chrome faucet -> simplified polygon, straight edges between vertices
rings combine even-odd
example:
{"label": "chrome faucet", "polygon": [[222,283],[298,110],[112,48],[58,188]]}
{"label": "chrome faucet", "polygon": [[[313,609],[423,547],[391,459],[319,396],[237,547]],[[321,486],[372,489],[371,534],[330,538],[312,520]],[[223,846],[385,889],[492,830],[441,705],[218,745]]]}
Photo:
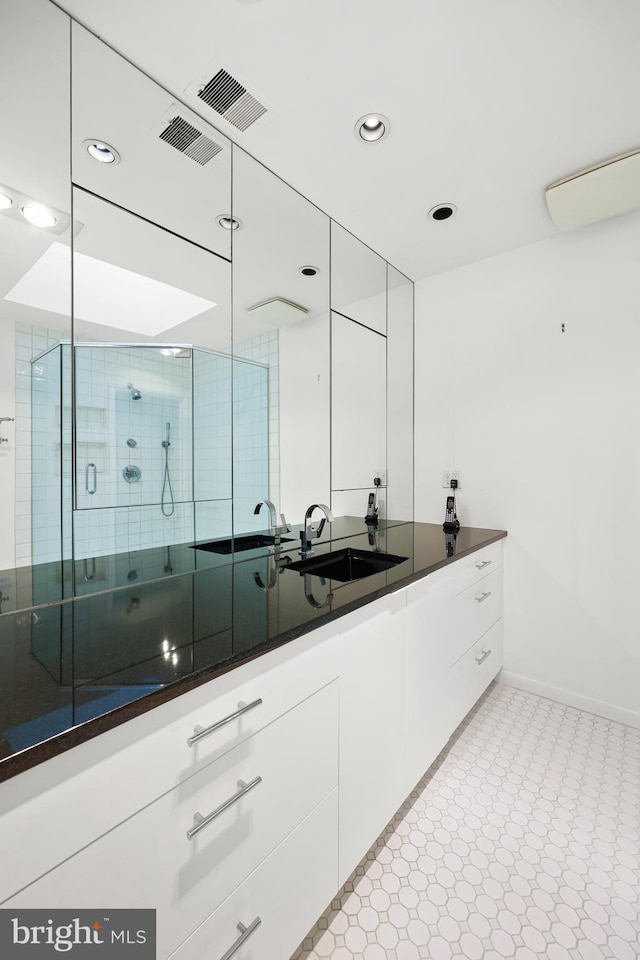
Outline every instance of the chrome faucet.
{"label": "chrome faucet", "polygon": [[277,512],[273,502],[267,499],[258,502],[254,509],[254,515],[259,515],[262,505],[266,505],[269,512],[269,536],[275,536],[277,523]]}
{"label": "chrome faucet", "polygon": [[289,528],[284,517],[284,513],[280,513],[280,527],[278,527],[278,513],[271,500],[258,500],[253,511],[255,515],[259,514],[263,503],[269,512],[269,537],[278,537],[283,530],[286,532]]}
{"label": "chrome faucet", "polygon": [[[317,503],[309,506],[305,514],[304,525],[303,529],[300,533],[301,545],[300,553],[303,558],[313,553],[310,547],[311,540],[316,539],[320,537],[326,520],[333,521],[334,519],[332,512],[325,504]],[[316,508],[322,510],[325,515],[318,526],[314,527],[311,521],[311,516]]]}

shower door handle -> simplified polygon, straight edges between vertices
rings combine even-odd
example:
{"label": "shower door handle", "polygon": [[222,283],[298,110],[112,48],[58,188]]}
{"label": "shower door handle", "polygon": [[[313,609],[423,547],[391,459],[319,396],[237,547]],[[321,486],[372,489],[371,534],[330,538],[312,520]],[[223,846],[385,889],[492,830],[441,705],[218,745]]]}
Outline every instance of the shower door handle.
{"label": "shower door handle", "polygon": [[95,463],[87,463],[85,469],[85,489],[87,494],[92,495],[96,493],[97,487],[97,467]]}

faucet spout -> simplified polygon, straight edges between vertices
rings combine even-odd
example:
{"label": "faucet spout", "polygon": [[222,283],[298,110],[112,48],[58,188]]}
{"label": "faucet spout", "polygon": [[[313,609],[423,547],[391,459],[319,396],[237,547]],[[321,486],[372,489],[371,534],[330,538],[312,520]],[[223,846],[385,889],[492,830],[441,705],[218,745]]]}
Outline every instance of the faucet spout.
{"label": "faucet spout", "polygon": [[[326,521],[332,522],[334,517],[330,509],[324,504],[317,503],[309,506],[306,511],[304,521],[304,527],[300,534],[301,542],[301,548],[300,553],[304,558],[313,552],[310,548],[311,539],[316,539],[320,537]],[[318,525],[314,526],[311,521],[312,514],[316,509],[320,509],[324,513],[324,517]]]}
{"label": "faucet spout", "polygon": [[269,536],[276,536],[277,516],[277,512],[273,502],[267,499],[258,502],[254,509],[254,515],[258,515],[263,505],[267,506],[269,513]]}

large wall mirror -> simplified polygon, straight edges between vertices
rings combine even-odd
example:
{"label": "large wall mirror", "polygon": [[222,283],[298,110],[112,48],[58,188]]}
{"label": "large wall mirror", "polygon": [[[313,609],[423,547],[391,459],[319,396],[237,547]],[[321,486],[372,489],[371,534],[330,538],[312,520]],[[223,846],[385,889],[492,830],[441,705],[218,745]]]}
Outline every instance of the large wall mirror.
{"label": "large wall mirror", "polygon": [[[0,155],[0,326],[0,497],[4,511],[0,546],[0,611],[4,613],[39,602],[60,599],[71,589],[62,556],[62,536],[70,537],[70,500],[53,497],[46,525],[32,512],[32,504],[44,500],[52,489],[59,492],[64,475],[70,481],[70,464],[63,461],[59,439],[62,432],[69,433],[70,397],[62,393],[63,368],[46,356],[49,348],[70,335],[71,232],[72,228],[69,165],[69,19],[57,7],[34,0],[3,0],[0,39],[0,87],[3,92],[3,131]],[[37,273],[49,262],[55,250],[56,294],[48,297],[37,284]],[[41,566],[32,578],[31,563],[46,542],[51,548],[52,563]],[[56,385],[56,404],[48,404],[47,391]]]}
{"label": "large wall mirror", "polygon": [[266,499],[293,525],[301,523],[308,505],[324,501],[340,516],[363,517],[374,475],[382,474],[381,516],[411,520],[413,503],[412,400],[413,286],[378,255],[108,46],[46,0],[3,0],[0,81],[5,92],[0,177],[0,488],[6,517],[0,542],[0,614],[225,563],[194,547],[272,527]]}
{"label": "large wall mirror", "polygon": [[[234,529],[237,533],[264,528],[269,522],[266,512],[256,516],[253,509],[260,499],[269,499],[290,523],[302,523],[307,506],[315,502],[330,502],[330,437],[329,217],[241,149],[234,146],[233,215],[238,227],[233,232],[234,348]],[[257,368],[239,371],[238,360],[252,360]]]}
{"label": "large wall mirror", "polygon": [[196,569],[199,557],[192,544],[232,534],[231,337],[231,143],[151,80],[77,24],[72,25],[72,153],[74,221],[78,224],[73,247],[73,338],[69,363],[73,369],[74,422],[73,441],[73,548],[75,593],[82,594]]}

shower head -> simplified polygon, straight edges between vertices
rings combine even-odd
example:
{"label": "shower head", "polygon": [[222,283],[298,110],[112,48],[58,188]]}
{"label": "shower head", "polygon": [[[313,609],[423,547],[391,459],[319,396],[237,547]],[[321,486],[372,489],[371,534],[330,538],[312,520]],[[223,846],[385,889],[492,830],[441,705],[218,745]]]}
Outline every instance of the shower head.
{"label": "shower head", "polygon": [[139,400],[142,395],[141,391],[138,389],[133,387],[133,384],[129,383],[128,386],[130,390],[130,395],[132,400]]}

